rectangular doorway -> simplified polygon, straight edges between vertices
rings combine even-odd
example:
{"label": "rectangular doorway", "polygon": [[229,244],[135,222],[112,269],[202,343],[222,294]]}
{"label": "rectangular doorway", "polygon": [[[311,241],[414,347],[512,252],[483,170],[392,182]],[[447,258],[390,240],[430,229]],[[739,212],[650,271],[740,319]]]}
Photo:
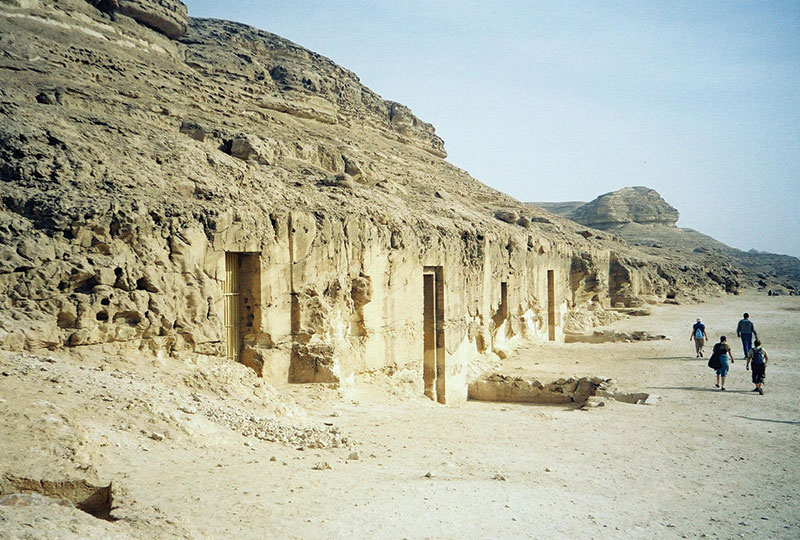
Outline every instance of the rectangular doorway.
{"label": "rectangular doorway", "polygon": [[498,328],[507,320],[508,314],[507,282],[500,282],[500,303],[497,310],[492,317],[494,324],[496,330]]}
{"label": "rectangular doorway", "polygon": [[443,272],[441,266],[423,268],[423,307],[424,353],[423,368],[424,394],[431,399],[440,403],[445,403],[445,361],[444,326]]}
{"label": "rectangular doorway", "polygon": [[240,362],[242,358],[244,337],[260,331],[261,310],[260,271],[260,257],[258,253],[225,252],[225,280],[223,286],[225,339],[226,347],[226,359]]}
{"label": "rectangular doorway", "polygon": [[556,320],[555,311],[555,291],[554,270],[547,270],[547,310],[548,332],[548,337],[549,341],[555,341]]}

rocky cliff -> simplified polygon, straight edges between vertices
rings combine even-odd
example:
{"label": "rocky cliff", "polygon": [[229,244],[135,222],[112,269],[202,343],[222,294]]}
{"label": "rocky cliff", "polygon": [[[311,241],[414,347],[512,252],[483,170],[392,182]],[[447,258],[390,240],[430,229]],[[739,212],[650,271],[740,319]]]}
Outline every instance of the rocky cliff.
{"label": "rocky cliff", "polygon": [[629,187],[602,195],[590,202],[537,202],[528,204],[568,218],[585,225],[612,233],[643,252],[677,264],[681,261],[706,268],[706,273],[711,279],[718,280],[728,291],[735,291],[742,285],[792,293],[800,289],[800,260],[790,256],[759,252],[746,252],[726,245],[706,235],[691,229],[676,227],[679,212],[666,202],[655,190],[644,187]]}
{"label": "rocky cliff", "polygon": [[[568,210],[564,215],[570,219],[582,224],[599,229],[609,229],[626,223],[655,224],[670,226],[675,226],[679,217],[679,212],[665,201],[655,190],[642,186],[628,187],[602,195],[590,202]],[[558,209],[553,210],[566,210],[566,208]]]}
{"label": "rocky cliff", "polygon": [[181,2],[2,0],[0,4],[0,116],[0,292],[0,345],[12,349],[100,347],[109,352],[141,350],[157,353],[226,355],[275,380],[337,381],[358,371],[407,370],[425,381],[426,393],[440,400],[466,398],[466,382],[478,365],[514,339],[561,339],[565,329],[594,321],[599,309],[730,290],[729,282],[710,279],[702,266],[669,261],[633,249],[618,238],[526,206],[482,184],[444,160],[444,145],[432,126],[416,118],[407,107],[384,99],[362,85],[355,75],[323,57],[267,32],[231,22],[187,18]]}

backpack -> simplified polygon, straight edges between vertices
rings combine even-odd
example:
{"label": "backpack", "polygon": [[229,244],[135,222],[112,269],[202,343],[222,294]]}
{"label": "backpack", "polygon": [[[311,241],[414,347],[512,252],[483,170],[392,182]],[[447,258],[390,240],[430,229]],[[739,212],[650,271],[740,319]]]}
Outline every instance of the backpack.
{"label": "backpack", "polygon": [[694,335],[695,339],[704,339],[704,336],[703,331],[701,328],[697,328]]}
{"label": "backpack", "polygon": [[762,349],[760,347],[752,349],[752,357],[751,361],[753,365],[760,364],[764,364],[764,358]]}

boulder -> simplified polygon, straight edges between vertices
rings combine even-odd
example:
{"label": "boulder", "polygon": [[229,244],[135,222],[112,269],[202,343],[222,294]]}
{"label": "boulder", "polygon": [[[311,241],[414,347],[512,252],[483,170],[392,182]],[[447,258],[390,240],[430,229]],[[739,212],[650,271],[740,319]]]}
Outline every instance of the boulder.
{"label": "boulder", "polygon": [[519,219],[519,215],[516,211],[508,209],[497,209],[494,214],[495,218],[501,221],[508,223],[516,223]]}

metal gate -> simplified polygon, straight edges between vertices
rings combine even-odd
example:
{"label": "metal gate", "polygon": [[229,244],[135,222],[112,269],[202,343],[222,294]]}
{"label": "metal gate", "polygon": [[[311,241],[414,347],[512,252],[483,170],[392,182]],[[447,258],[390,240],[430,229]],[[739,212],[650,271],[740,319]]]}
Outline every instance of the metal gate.
{"label": "metal gate", "polygon": [[225,260],[225,279],[223,288],[224,306],[224,322],[226,337],[226,358],[235,361],[239,361],[241,352],[241,342],[242,338],[241,330],[239,276],[239,253],[235,253],[227,252]]}

